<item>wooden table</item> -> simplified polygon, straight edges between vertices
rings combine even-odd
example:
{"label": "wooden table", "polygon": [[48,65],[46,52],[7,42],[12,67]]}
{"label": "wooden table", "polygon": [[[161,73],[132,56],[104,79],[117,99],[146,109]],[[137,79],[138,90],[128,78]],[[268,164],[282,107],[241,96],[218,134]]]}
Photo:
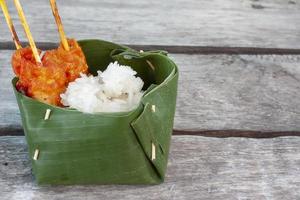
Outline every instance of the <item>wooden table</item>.
{"label": "wooden table", "polygon": [[[13,75],[10,64],[10,58],[13,51],[13,45],[1,12],[0,17],[0,180],[1,199],[170,199],[279,199],[283,200],[300,199],[300,138],[300,134],[300,0],[210,0],[169,0],[163,1],[129,0],[125,1],[95,0],[60,0],[58,4],[67,34],[78,39],[97,38],[128,45],[139,50],[160,49],[167,50],[180,68],[180,78],[174,129],[169,165],[165,183],[155,186],[75,186],[39,187],[35,183],[32,175],[18,110],[10,82]],[[24,2],[24,9],[35,39],[39,47],[45,49],[55,47],[59,39],[48,0]],[[20,37],[25,41],[12,1],[8,1]]]}

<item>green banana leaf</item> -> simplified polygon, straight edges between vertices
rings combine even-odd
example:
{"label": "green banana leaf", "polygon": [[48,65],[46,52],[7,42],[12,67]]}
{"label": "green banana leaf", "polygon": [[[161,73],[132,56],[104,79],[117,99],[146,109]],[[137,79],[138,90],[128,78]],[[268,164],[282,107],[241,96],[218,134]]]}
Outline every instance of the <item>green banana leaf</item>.
{"label": "green banana leaf", "polygon": [[[32,166],[36,181],[40,184],[63,185],[78,184],[157,184],[163,182],[166,171],[175,110],[178,76],[178,70],[176,66],[163,51],[138,52],[127,47],[100,40],[84,40],[79,42],[86,57],[90,72],[96,74],[97,70],[104,70],[110,62],[117,61],[122,64],[131,66],[145,82],[145,93],[139,106],[134,110],[129,112],[86,114],[72,109],[56,107],[39,102],[22,94],[15,89],[17,78],[12,81],[15,94],[21,114],[24,131],[29,148],[29,156],[32,161]],[[47,109],[52,110],[48,120],[43,120]],[[37,148],[39,153],[34,158]]]}

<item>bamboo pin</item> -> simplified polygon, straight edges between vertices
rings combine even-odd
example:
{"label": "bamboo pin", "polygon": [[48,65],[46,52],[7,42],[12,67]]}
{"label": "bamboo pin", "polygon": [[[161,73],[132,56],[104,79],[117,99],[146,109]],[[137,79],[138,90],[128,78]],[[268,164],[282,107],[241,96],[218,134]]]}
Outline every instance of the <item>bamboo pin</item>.
{"label": "bamboo pin", "polygon": [[152,161],[156,159],[156,148],[154,143],[151,143],[151,150],[152,148],[151,153],[151,159]]}
{"label": "bamboo pin", "polygon": [[44,120],[48,120],[50,116],[51,112],[51,109],[47,109],[45,113]]}
{"label": "bamboo pin", "polygon": [[17,49],[23,48],[22,47],[16,32],[11,18],[6,4],[5,0],[0,0],[0,4],[6,21],[9,29],[11,33],[13,41],[14,41],[16,48]]}
{"label": "bamboo pin", "polygon": [[57,3],[56,5],[56,0],[50,0],[50,3],[53,15],[55,19],[59,33],[61,41],[65,50],[68,51],[70,50],[69,46],[64,30],[60,16],[58,12]]}
{"label": "bamboo pin", "polygon": [[36,149],[34,153],[33,160],[37,160],[39,156],[39,149]]}
{"label": "bamboo pin", "polygon": [[155,71],[155,68],[153,64],[148,60],[146,60],[146,61],[153,71]]}
{"label": "bamboo pin", "polygon": [[156,112],[156,107],[157,106],[153,105],[151,107],[152,112]]}
{"label": "bamboo pin", "polygon": [[41,64],[42,63],[35,43],[31,33],[30,30],[30,29],[25,16],[21,5],[19,1],[20,0],[14,0],[14,2],[18,12],[20,20],[24,29],[26,35],[29,41],[30,46],[32,50],[34,57],[37,63]]}

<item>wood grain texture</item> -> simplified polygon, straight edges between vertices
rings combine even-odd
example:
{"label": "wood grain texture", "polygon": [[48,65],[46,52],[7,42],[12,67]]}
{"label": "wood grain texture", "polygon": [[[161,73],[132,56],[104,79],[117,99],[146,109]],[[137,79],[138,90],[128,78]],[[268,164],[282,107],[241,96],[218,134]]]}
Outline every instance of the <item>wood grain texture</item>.
{"label": "wood grain texture", "polygon": [[[300,131],[300,106],[299,102],[300,96],[300,56],[284,55],[279,56],[267,55],[196,55],[170,54],[171,58],[178,64],[180,72],[176,114],[175,115],[175,129],[195,131],[216,130],[289,131]],[[3,134],[8,132],[15,133],[21,130],[20,116],[10,82],[13,75],[10,65],[10,58],[12,51],[0,51],[0,58],[2,66],[0,68],[0,129]]]}
{"label": "wood grain texture", "polygon": [[174,199],[178,200],[185,199],[193,200],[204,199],[208,200],[223,199],[269,199],[296,200],[300,199],[300,147],[300,137],[285,137],[270,139],[259,139],[229,138],[225,139],[215,138],[184,136],[173,136],[168,169],[165,182],[164,184],[153,186],[55,186],[57,187],[46,186],[41,187],[36,185],[32,175],[24,137],[20,136],[17,137],[0,137],[0,191],[2,200],[37,199],[35,200],[62,199],[66,200],[89,199],[128,199],[133,200],[142,199],[146,200],[167,199]]}
{"label": "wood grain texture", "polygon": [[[234,1],[228,0],[213,0],[209,1],[203,0],[168,0],[162,1],[156,0],[152,1],[142,0],[129,0],[125,1],[119,0],[112,1],[108,0],[96,1],[98,0],[70,0],[66,1],[60,0],[58,4],[60,12],[67,35],[80,39],[89,38],[101,38],[119,43],[128,44],[169,45],[226,46],[292,48],[300,48],[300,11],[300,0],[238,0]],[[57,42],[59,39],[54,20],[47,0],[37,0],[28,2],[23,1],[24,10],[30,25],[35,40],[41,42]],[[25,38],[14,7],[12,1],[8,1],[12,16],[22,40],[26,39]],[[6,26],[3,20],[0,20],[0,41],[10,41],[11,39]],[[0,13],[0,19],[2,19],[2,12]]]}
{"label": "wood grain texture", "polygon": [[236,55],[232,56],[222,55],[212,55],[208,56],[196,55],[187,57],[186,55],[175,55],[174,60],[178,63],[180,70],[180,76],[177,107],[175,121],[175,129],[184,130],[223,130],[234,129],[247,130],[270,131],[300,131],[300,106],[299,102],[300,96],[300,70],[299,66],[300,56],[272,56],[262,55],[258,56]]}

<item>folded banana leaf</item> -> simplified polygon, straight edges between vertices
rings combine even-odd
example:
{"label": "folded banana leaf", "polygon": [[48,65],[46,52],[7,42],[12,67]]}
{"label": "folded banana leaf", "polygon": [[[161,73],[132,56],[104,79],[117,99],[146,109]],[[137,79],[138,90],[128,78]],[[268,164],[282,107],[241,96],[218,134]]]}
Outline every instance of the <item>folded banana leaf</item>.
{"label": "folded banana leaf", "polygon": [[[129,112],[86,114],[72,109],[56,107],[39,102],[22,94],[15,89],[17,78],[12,81],[15,94],[21,114],[23,126],[29,149],[29,156],[32,161],[33,172],[38,183],[55,185],[64,184],[155,184],[163,182],[166,171],[175,110],[178,76],[178,70],[175,64],[167,57],[166,52],[160,51],[138,52],[127,47],[100,40],[84,40],[79,42],[85,55],[91,73],[96,74],[98,70],[103,71],[110,62],[117,61],[121,64],[131,66],[145,82],[145,93],[139,106],[134,110]],[[51,110],[50,118],[45,121],[44,117],[47,109]]]}

